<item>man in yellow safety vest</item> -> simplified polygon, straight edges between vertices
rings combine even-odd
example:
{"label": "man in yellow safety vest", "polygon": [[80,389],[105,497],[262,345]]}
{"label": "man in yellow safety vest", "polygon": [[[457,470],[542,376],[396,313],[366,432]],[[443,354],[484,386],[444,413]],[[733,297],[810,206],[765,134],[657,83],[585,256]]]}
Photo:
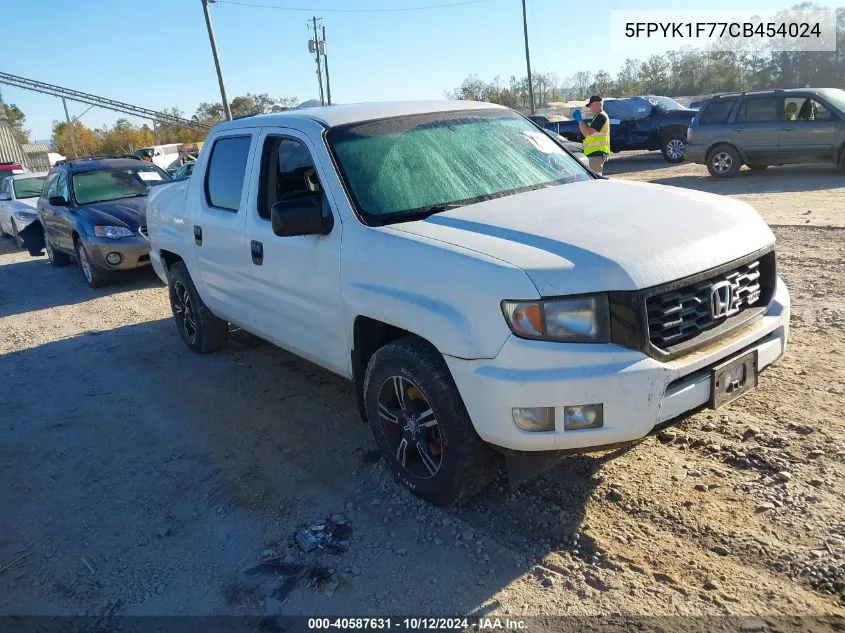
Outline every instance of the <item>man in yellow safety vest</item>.
{"label": "man in yellow safety vest", "polygon": [[598,174],[602,174],[603,166],[610,155],[610,127],[609,118],[602,108],[602,99],[599,95],[590,96],[587,106],[593,116],[590,121],[586,123],[582,120],[578,119],[579,130],[584,137],[583,144],[583,153],[587,156],[590,168]]}

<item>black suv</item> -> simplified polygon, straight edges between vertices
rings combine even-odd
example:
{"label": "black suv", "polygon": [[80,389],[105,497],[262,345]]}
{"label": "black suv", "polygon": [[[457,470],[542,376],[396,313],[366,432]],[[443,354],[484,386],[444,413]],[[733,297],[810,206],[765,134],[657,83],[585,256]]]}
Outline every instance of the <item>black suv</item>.
{"label": "black suv", "polygon": [[705,164],[713,177],[733,177],[744,163],[752,170],[763,169],[771,165],[818,162],[830,162],[842,168],[845,164],[845,91],[838,89],[790,89],[762,92],[750,92],[715,96],[705,102],[694,119],[689,129],[685,155],[687,160]]}
{"label": "black suv", "polygon": [[58,162],[50,171],[37,204],[38,220],[20,233],[25,245],[32,255],[40,254],[44,247],[53,266],[66,266],[72,257],[77,260],[88,284],[93,288],[107,284],[112,272],[149,265],[149,242],[145,235],[146,198],[151,186],[172,181],[171,177],[157,166],[135,157],[127,158],[92,157]]}

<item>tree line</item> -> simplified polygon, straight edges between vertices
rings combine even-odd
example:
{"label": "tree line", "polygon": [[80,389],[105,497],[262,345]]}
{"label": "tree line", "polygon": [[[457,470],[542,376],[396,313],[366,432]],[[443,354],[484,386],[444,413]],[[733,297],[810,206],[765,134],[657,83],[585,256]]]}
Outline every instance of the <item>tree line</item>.
{"label": "tree line", "polygon": [[[541,108],[554,101],[584,99],[592,94],[619,97],[647,94],[671,96],[699,96],[730,92],[801,87],[845,87],[845,7],[836,9],[837,50],[832,52],[802,52],[769,50],[753,41],[738,42],[736,50],[726,51],[699,50],[689,47],[650,56],[644,60],[629,58],[615,74],[603,69],[581,70],[558,82],[555,73],[531,73],[535,108]],[[527,77],[511,76],[507,81],[498,76],[491,81],[483,80],[476,75],[470,75],[456,88],[445,93],[450,98],[492,102],[519,109],[526,109],[530,106]],[[792,8],[804,10],[820,8],[806,3]]]}
{"label": "tree line", "polygon": [[[113,125],[95,129],[89,128],[79,120],[74,119],[70,122],[54,120],[52,127],[51,143],[55,152],[69,157],[74,156],[74,145],[77,155],[116,155],[132,153],[139,148],[156,144],[156,135],[151,123],[136,124],[125,118],[118,118]],[[200,127],[168,123],[158,123],[157,128],[159,144],[176,143],[191,143],[204,140],[209,128],[225,119],[222,103],[201,102],[190,119],[207,127]],[[299,102],[296,97],[274,98],[265,93],[257,94],[248,94],[236,97],[229,103],[233,117],[278,112],[295,107]],[[31,132],[25,128],[25,115],[15,104],[8,104],[6,108],[6,115],[15,137],[19,143],[30,143]],[[176,107],[163,110],[167,114],[185,118],[184,113]]]}

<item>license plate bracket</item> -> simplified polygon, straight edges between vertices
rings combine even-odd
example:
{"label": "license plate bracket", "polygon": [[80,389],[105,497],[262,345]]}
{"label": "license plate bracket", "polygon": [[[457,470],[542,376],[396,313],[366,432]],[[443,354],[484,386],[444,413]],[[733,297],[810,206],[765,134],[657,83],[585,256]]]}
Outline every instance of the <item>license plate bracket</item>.
{"label": "license plate bracket", "polygon": [[711,373],[711,389],[710,408],[717,409],[733,401],[757,387],[758,381],[758,364],[757,351],[755,351],[733,358],[714,367]]}

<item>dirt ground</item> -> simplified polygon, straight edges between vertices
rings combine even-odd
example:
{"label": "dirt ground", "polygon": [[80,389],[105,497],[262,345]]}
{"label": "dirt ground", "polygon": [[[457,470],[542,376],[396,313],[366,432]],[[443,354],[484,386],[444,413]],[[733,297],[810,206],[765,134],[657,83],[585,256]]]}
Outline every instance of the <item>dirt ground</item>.
{"label": "dirt ground", "polygon": [[[105,289],[89,290],[76,266],[61,269],[0,243],[0,614],[160,615],[165,614],[385,614],[750,615],[845,614],[845,210],[845,174],[824,167],[776,168],[726,181],[711,180],[700,165],[666,166],[657,155],[616,156],[607,166],[608,175],[723,193],[753,203],[778,234],[779,268],[793,296],[792,331],[787,356],[761,376],[759,389],[719,412],[705,411],[625,451],[569,457],[548,473],[511,491],[504,480],[461,509],[443,510],[423,503],[395,485],[379,459],[368,428],[358,419],[350,384],[240,331],[218,355],[196,356],[182,344],[171,321],[165,289],[149,269],[138,272]],[[292,538],[297,530],[339,513],[352,531],[347,552],[302,551]]]}

